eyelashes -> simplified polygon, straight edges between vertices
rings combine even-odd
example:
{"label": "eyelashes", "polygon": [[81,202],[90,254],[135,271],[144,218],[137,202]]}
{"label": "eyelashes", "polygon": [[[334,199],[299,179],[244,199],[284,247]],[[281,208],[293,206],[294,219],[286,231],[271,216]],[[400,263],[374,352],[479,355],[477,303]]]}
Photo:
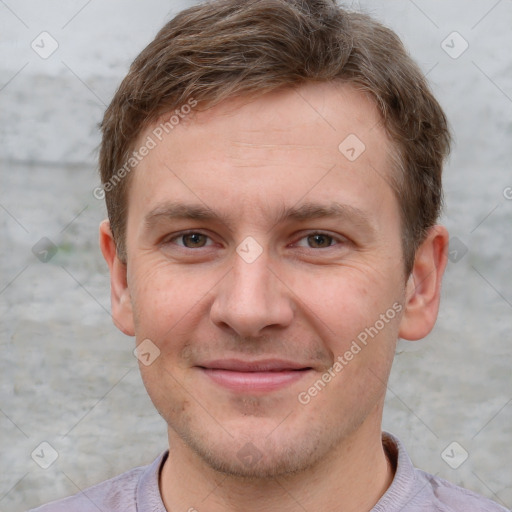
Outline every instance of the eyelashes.
{"label": "eyelashes", "polygon": [[[167,242],[172,244],[174,240],[181,240],[183,243],[183,245],[177,244],[183,247],[191,249],[201,248],[207,246],[208,246],[208,239],[213,242],[208,235],[198,232],[193,232],[183,233],[172,238]],[[187,245],[188,242],[191,245]],[[187,240],[187,243],[184,241]]]}
{"label": "eyelashes", "polygon": [[[348,239],[340,235],[335,235],[321,231],[310,231],[299,238],[291,244],[292,246],[315,250],[326,249],[338,245],[347,243]],[[195,250],[212,246],[216,244],[209,235],[199,231],[190,230],[185,232],[178,233],[166,238],[162,244],[166,246],[173,245],[185,249]]]}

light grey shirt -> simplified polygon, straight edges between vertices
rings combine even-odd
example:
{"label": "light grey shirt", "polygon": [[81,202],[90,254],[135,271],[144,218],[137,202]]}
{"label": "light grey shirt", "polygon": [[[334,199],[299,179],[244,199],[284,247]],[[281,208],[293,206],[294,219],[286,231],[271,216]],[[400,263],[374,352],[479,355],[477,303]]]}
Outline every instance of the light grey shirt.
{"label": "light grey shirt", "polygon": [[[400,441],[389,433],[383,433],[383,442],[390,460],[396,467],[395,475],[392,484],[370,512],[457,512],[508,512],[505,508],[492,501],[442,479],[415,468]],[[159,476],[160,470],[168,455],[168,450],[162,454],[150,465],[133,469],[119,476],[89,488],[74,496],[53,502],[33,510],[34,512],[166,512],[159,490]]]}

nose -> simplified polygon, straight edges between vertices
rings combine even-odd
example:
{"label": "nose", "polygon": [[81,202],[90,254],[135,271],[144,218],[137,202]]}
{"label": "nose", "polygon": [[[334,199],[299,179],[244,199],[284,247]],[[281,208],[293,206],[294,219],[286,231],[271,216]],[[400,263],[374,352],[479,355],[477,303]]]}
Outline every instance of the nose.
{"label": "nose", "polygon": [[220,283],[210,311],[211,321],[221,329],[235,331],[239,336],[255,338],[262,335],[265,329],[274,328],[285,328],[291,324],[294,313],[291,292],[279,277],[278,273],[269,267],[269,261],[264,251],[256,260],[249,263],[235,253],[233,257],[234,263],[233,268]]}

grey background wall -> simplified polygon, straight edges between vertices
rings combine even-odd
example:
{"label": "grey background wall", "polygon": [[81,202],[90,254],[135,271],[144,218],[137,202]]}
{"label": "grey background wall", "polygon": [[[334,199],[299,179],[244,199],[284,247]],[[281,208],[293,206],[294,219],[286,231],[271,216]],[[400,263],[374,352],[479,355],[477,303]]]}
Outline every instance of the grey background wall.
{"label": "grey background wall", "polygon": [[[132,351],[135,342],[115,330],[110,317],[108,274],[97,246],[97,225],[105,214],[103,204],[91,194],[97,183],[95,153],[99,140],[97,123],[131,61],[167,20],[191,1],[32,1],[0,1],[0,317],[0,511],[18,511],[72,493],[137,465],[150,462],[166,445],[165,425],[146,396]],[[442,308],[436,329],[425,341],[400,344],[388,389],[384,427],[404,440],[416,465],[512,507],[512,357],[511,352],[512,309],[511,236],[512,202],[511,142],[512,134],[511,1],[423,1],[353,2],[351,7],[371,13],[397,31],[430,80],[452,123],[456,144],[445,174],[446,208],[443,220],[452,234],[452,251],[444,285]],[[53,247],[58,251],[42,255],[40,249]]]}

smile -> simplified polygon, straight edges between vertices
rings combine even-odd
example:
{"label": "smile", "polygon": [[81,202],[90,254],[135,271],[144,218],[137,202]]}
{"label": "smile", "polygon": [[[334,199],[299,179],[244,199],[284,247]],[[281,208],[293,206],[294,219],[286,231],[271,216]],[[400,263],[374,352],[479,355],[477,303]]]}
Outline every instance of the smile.
{"label": "smile", "polygon": [[235,360],[225,360],[223,361],[214,361],[198,367],[205,375],[219,385],[232,391],[241,392],[268,392],[277,390],[296,382],[304,377],[312,371],[311,367],[289,362],[277,360],[270,360],[255,362],[247,362]]}

